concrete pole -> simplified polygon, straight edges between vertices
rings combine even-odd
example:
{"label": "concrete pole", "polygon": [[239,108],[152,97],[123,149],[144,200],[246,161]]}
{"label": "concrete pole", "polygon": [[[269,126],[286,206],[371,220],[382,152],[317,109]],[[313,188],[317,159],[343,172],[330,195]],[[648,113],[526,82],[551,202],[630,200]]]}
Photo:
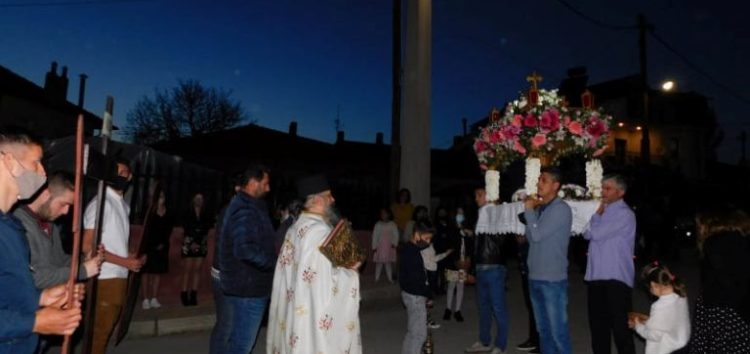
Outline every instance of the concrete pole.
{"label": "concrete pole", "polygon": [[412,204],[430,206],[430,184],[431,178],[430,157],[431,114],[430,110],[431,94],[431,0],[407,0],[406,33],[406,50],[405,57],[403,113],[401,121],[401,136],[400,187],[410,189],[412,196]]}

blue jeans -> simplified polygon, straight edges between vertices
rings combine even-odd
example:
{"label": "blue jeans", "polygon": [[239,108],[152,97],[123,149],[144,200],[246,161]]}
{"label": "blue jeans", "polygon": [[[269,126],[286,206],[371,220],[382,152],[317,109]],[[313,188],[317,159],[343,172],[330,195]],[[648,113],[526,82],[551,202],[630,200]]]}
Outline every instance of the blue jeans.
{"label": "blue jeans", "polygon": [[540,349],[543,354],[571,354],[571,349],[570,338],[568,329],[567,308],[568,297],[567,293],[568,285],[568,280],[556,281],[546,281],[529,279],[530,295],[540,340]]}
{"label": "blue jeans", "polygon": [[231,328],[226,346],[225,354],[247,354],[251,352],[255,344],[259,328],[264,317],[266,307],[269,301],[269,297],[240,297],[225,295],[227,302],[231,308]]}
{"label": "blue jeans", "polygon": [[220,278],[212,276],[212,286],[215,306],[216,308],[216,323],[211,333],[210,342],[210,354],[220,354],[226,352],[226,345],[227,345],[232,324],[232,308],[222,291]]}
{"label": "blue jeans", "polygon": [[506,306],[505,293],[505,282],[507,270],[505,266],[499,265],[496,267],[485,269],[478,268],[476,272],[477,284],[476,282],[479,313],[480,341],[485,345],[490,345],[491,341],[492,317],[494,316],[497,332],[494,346],[499,348],[504,351],[507,347],[508,327],[508,314]]}

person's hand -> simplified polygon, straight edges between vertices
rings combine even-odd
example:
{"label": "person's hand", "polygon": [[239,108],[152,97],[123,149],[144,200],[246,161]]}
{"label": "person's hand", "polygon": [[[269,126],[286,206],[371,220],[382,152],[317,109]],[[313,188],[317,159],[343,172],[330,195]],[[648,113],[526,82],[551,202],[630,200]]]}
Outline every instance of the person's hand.
{"label": "person's hand", "polygon": [[454,250],[452,249],[448,249],[446,253],[447,254],[449,255],[450,254],[454,252]]}
{"label": "person's hand", "polygon": [[62,309],[51,307],[44,307],[38,310],[35,315],[35,319],[32,331],[35,333],[49,335],[71,335],[78,326],[82,318],[80,306],[75,306],[69,309]]}
{"label": "person's hand", "polygon": [[131,271],[136,272],[140,272],[140,270],[143,265],[146,261],[147,257],[144,255],[140,257],[135,257],[135,256],[131,254],[131,256],[125,261],[126,265],[126,269],[127,268]]}
{"label": "person's hand", "polygon": [[434,301],[430,299],[429,298],[426,302],[426,308],[431,309],[433,307],[434,303]]}
{"label": "person's hand", "polygon": [[522,244],[527,242],[525,235],[515,235],[516,242],[519,244]]}
{"label": "person's hand", "polygon": [[[57,308],[70,307],[72,306],[67,306],[68,294],[66,284],[60,284],[43,290],[40,297],[40,307],[52,307]],[[73,285],[73,296],[72,298],[74,302],[72,307],[79,307],[82,300],[85,294],[85,286],[81,282]]]}
{"label": "person's hand", "polygon": [[542,203],[541,199],[538,195],[534,194],[533,195],[527,196],[527,197],[524,201],[524,205],[526,209],[534,209]]}

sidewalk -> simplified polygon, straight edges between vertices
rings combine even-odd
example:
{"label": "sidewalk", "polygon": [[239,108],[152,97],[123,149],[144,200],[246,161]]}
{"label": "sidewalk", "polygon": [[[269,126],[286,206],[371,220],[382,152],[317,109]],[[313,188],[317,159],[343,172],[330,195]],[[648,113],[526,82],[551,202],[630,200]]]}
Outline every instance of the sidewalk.
{"label": "sidewalk", "polygon": [[[212,299],[206,299],[197,306],[189,307],[184,307],[178,304],[170,304],[158,309],[142,310],[141,301],[137,302],[136,307],[127,338],[132,339],[177,334],[196,331],[207,331],[213,328],[215,321],[214,305]],[[375,284],[372,272],[364,272],[360,278],[362,306],[374,301],[395,298],[400,296],[400,290],[397,283],[388,283],[384,276]]]}

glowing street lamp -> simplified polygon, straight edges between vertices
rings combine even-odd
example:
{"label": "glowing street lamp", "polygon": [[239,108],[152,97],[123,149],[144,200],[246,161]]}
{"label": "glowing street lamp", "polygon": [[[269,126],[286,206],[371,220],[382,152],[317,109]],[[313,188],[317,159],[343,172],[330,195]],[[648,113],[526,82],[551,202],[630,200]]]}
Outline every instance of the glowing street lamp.
{"label": "glowing street lamp", "polygon": [[669,92],[675,89],[676,85],[676,83],[672,80],[666,80],[668,81],[664,81],[661,86],[662,90],[666,92]]}

